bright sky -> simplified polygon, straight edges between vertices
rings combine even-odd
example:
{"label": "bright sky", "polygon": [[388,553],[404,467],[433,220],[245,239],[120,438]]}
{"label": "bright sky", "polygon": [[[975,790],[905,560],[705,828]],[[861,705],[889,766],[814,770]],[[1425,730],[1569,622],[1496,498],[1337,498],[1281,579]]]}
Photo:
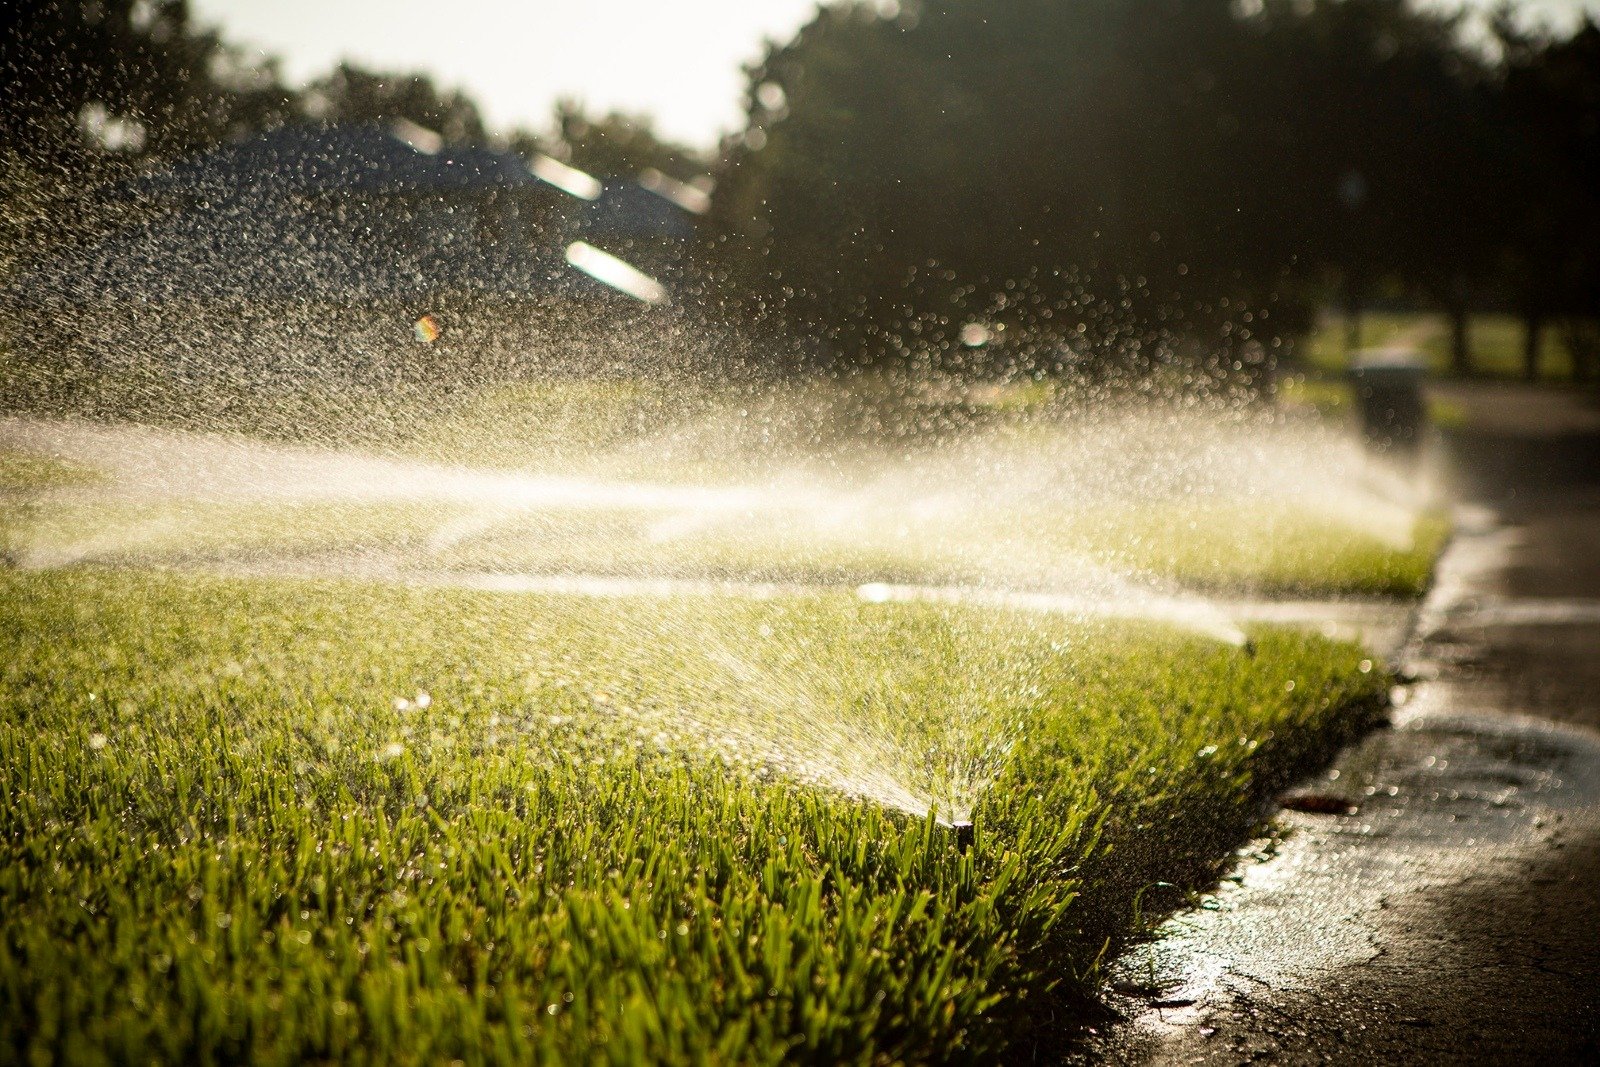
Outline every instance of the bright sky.
{"label": "bright sky", "polygon": [[[464,87],[478,102],[492,126],[546,128],[555,98],[573,94],[597,110],[643,111],[655,116],[660,133],[694,145],[711,146],[721,132],[738,127],[743,80],[741,65],[759,57],[764,38],[786,39],[811,16],[815,0],[192,0],[199,20],[221,26],[229,39],[282,57],[288,78],[299,83],[323,73],[344,57],[378,69],[429,71],[442,85]],[[1581,8],[1600,8],[1600,0],[1519,0],[1528,12],[1567,21]],[[1486,8],[1492,0],[1469,0]]]}
{"label": "bright sky", "polygon": [[193,0],[192,8],[199,21],[221,26],[229,40],[283,57],[286,77],[297,83],[321,75],[344,57],[376,69],[426,70],[444,85],[466,88],[493,127],[548,128],[553,102],[561,95],[575,95],[597,110],[644,111],[654,116],[660,133],[694,145],[711,146],[719,133],[741,125],[742,65],[760,57],[764,38],[788,39],[818,6],[814,0]]}

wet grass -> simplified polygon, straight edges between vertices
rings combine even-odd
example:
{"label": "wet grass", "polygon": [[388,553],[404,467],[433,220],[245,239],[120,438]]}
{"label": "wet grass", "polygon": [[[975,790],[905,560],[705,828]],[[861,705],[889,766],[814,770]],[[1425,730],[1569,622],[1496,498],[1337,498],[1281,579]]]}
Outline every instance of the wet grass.
{"label": "wet grass", "polygon": [[[707,515],[656,508],[518,507],[429,500],[426,479],[414,479],[419,498],[380,502],[236,498],[11,499],[0,501],[0,529],[12,557],[37,562],[247,563],[355,552],[374,554],[415,570],[559,573],[845,584],[879,581],[1071,589],[1085,563],[1153,582],[1230,595],[1419,595],[1444,536],[1443,521],[1358,492],[1328,503],[1320,496],[1349,485],[1351,470],[1265,474],[1271,463],[1291,472],[1329,445],[1255,440],[1247,422],[1191,443],[1167,428],[1155,454],[1139,461],[1117,456],[1119,432],[1136,440],[1149,426],[1110,426],[1086,455],[1075,452],[1092,433],[1053,407],[1060,400],[1048,385],[897,387],[887,381],[794,383],[759,390],[646,383],[632,379],[559,379],[460,393],[431,406],[410,400],[364,416],[366,450],[504,474],[667,485],[793,488],[792,500]],[[1271,457],[1278,443],[1293,451],[1246,468],[1233,486],[1210,470],[1256,448]],[[1141,482],[1148,467],[1177,467],[1190,472],[1143,492]],[[1099,469],[1112,464],[1126,472],[1126,482]],[[30,488],[46,489],[48,477],[32,474]]]}
{"label": "wet grass", "polygon": [[1420,596],[1430,583],[1434,563],[1448,538],[1451,524],[1442,510],[1428,510],[1381,536],[1345,525],[1337,514],[1243,500],[1190,506],[1165,505],[1095,516],[1091,536],[1107,561],[1132,566],[1149,574],[1172,577],[1188,589],[1225,595],[1280,597],[1372,596],[1405,598]]}
{"label": "wet grass", "polygon": [[1087,563],[1150,581],[1227,595],[1420,595],[1448,531],[1446,519],[1434,512],[1403,521],[1384,537],[1345,525],[1338,516],[1247,500],[1129,506],[1106,505],[1064,510],[1019,507],[1006,514],[943,514],[912,521],[901,513],[867,514],[834,524],[816,524],[804,512],[716,517],[664,536],[661,514],[630,509],[560,508],[482,513],[462,505],[402,501],[386,503],[25,499],[0,504],[0,547],[37,565],[84,561],[182,566],[289,565],[352,553],[414,573],[572,573],[618,577],[768,581],[845,586],[878,581],[1074,589],[1074,568]]}
{"label": "wet grass", "polygon": [[[783,518],[760,523],[718,522],[671,540],[653,535],[649,516],[514,516],[446,553],[452,563],[476,569],[569,570],[726,576],[752,574],[771,580],[994,582],[1044,587],[1075,559],[1201,591],[1248,595],[1421,595],[1448,530],[1439,511],[1372,519],[1372,500],[1329,505],[1304,487],[1322,475],[1307,469],[1287,499],[1211,487],[1201,492],[1153,493],[1141,501],[1136,470],[1118,493],[1082,500],[1019,489],[1010,499],[953,512],[932,510],[911,521],[891,506],[829,526]],[[1049,382],[915,388],[870,378],[848,384],[819,381],[742,394],[707,388],[684,391],[627,380],[548,383],[503,387],[460,398],[450,411],[420,415],[392,445],[404,455],[512,470],[545,468],[571,459],[578,472],[652,481],[758,482],[803,468],[872,479],[874,470],[951,439],[996,448],[1000,467],[1076,470],[1105,462],[1103,452],[1074,457],[1058,431],[1081,417]],[[1191,456],[1180,451],[1151,458],[1159,465],[1191,465],[1202,484],[1211,461],[1198,441]],[[941,488],[937,463],[922,487],[936,501]],[[1325,420],[1340,421],[1344,412],[1311,404]],[[1455,414],[1435,404],[1443,423]]]}
{"label": "wet grass", "polygon": [[[1314,411],[1327,420],[1354,425],[1356,414],[1354,389],[1342,372],[1333,377],[1300,375],[1288,377],[1278,383],[1278,400],[1287,407]],[[1441,429],[1456,429],[1466,424],[1466,410],[1458,402],[1430,395],[1426,400],[1428,422]]]}
{"label": "wet grass", "polygon": [[100,474],[92,468],[40,453],[0,447],[0,494],[23,494],[45,489],[92,485],[100,480]]}
{"label": "wet grass", "polygon": [[[1155,627],[1103,627],[945,606],[865,605],[846,595],[764,603],[608,601],[430,591],[353,583],[225,580],[149,572],[73,569],[0,575],[0,1059],[299,1062],[332,1059],[384,1062],[909,1061],[1014,1055],[1059,1040],[1108,940],[1130,933],[1156,882],[1193,883],[1254,823],[1257,800],[1371,720],[1387,684],[1354,647],[1264,630],[1254,654]],[[913,791],[936,793],[955,775],[990,779],[977,801],[977,843],[963,856],[941,826],[836,788],[794,782],[788,752],[821,721],[901,755],[894,772]],[[718,744],[717,724],[743,724],[735,745]]]}
{"label": "wet grass", "polygon": [[1434,513],[1403,523],[1390,540],[1344,525],[1337,516],[1243,500],[1202,504],[1166,503],[1141,507],[1114,505],[942,516],[901,531],[865,531],[856,523],[820,529],[782,515],[759,524],[728,522],[668,540],[653,536],[649,517],[588,514],[511,517],[432,556],[439,566],[470,571],[556,573],[568,571],[634,576],[711,577],[850,584],[876,581],[969,584],[1029,589],[1075,588],[1075,569],[1088,564],[1131,576],[1135,582],[1170,583],[1188,590],[1237,596],[1330,595],[1417,596],[1427,587],[1432,565],[1448,532],[1448,521]]}
{"label": "wet grass", "polygon": [[12,556],[43,567],[75,562],[130,563],[173,566],[242,564],[287,560],[330,553],[399,550],[420,545],[441,520],[440,509],[416,505],[331,502],[263,501],[252,499],[188,500],[110,499],[42,498],[37,494],[20,494],[8,504],[0,503],[0,543]]}

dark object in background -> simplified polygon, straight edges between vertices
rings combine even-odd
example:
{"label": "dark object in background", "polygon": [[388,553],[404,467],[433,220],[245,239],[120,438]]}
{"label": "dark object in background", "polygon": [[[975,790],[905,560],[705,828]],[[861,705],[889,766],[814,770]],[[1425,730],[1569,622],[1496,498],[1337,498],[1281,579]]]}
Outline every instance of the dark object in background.
{"label": "dark object in background", "polygon": [[1357,813],[1359,806],[1342,796],[1300,790],[1287,793],[1279,797],[1279,805],[1288,810],[1309,814],[1350,815]]}
{"label": "dark object in background", "polygon": [[1377,450],[1408,457],[1417,455],[1421,447],[1426,415],[1422,388],[1425,366],[1420,355],[1411,349],[1380,349],[1356,353],[1351,372],[1352,386],[1363,433],[1369,444]]}

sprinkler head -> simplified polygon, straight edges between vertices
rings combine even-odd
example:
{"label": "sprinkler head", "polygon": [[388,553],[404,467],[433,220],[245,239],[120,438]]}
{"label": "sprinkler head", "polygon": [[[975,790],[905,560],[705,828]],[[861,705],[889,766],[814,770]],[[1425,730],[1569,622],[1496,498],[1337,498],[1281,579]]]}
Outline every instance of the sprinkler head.
{"label": "sprinkler head", "polygon": [[973,823],[969,820],[954,821],[950,825],[955,837],[955,843],[958,851],[964,855],[975,841],[975,829]]}

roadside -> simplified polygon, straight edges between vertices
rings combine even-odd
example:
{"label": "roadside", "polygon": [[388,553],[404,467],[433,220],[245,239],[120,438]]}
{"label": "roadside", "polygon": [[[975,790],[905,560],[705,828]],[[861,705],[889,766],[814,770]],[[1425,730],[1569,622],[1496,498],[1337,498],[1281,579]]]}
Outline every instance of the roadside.
{"label": "roadside", "polygon": [[1449,444],[1464,521],[1421,616],[1405,665],[1420,681],[1404,694],[1393,726],[1343,753],[1324,779],[1306,788],[1354,807],[1350,815],[1283,814],[1291,834],[1280,842],[1262,842],[1232,883],[1164,926],[1160,938],[1130,953],[1113,969],[1109,1002],[1124,1018],[1089,1049],[1091,1059],[1141,1063],[1334,1062],[1592,1062],[1600,1056],[1600,724],[1600,410],[1571,393],[1531,386],[1448,384],[1435,392],[1468,414]]}

